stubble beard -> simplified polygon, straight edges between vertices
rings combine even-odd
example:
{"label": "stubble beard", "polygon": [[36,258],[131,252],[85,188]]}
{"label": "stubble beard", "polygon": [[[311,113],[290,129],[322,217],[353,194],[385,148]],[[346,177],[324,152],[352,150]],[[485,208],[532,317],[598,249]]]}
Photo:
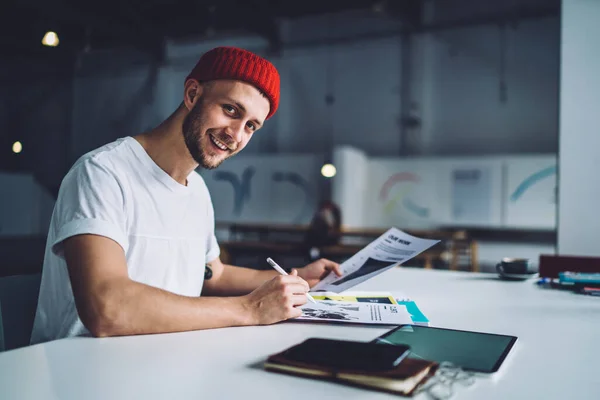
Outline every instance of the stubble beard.
{"label": "stubble beard", "polygon": [[[206,126],[204,117],[202,114],[202,99],[199,100],[187,116],[186,116],[182,125],[182,132],[187,149],[192,157],[202,168],[210,170],[217,168],[222,162],[233,154],[219,159],[210,156],[206,154],[206,150],[202,144],[201,139],[203,135],[203,126]],[[207,136],[211,133],[208,129],[205,134]],[[209,142],[212,139],[208,138]]]}

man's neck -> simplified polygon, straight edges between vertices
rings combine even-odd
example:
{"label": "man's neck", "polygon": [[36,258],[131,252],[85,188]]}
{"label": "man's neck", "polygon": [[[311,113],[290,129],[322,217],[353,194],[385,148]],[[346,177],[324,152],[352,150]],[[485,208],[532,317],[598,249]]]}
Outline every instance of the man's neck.
{"label": "man's neck", "polygon": [[180,108],[156,128],[141,134],[134,137],[142,146],[156,164],[176,181],[183,185],[187,185],[187,178],[192,171],[198,167],[198,165],[191,156],[185,144],[182,132],[182,127],[184,114]]}

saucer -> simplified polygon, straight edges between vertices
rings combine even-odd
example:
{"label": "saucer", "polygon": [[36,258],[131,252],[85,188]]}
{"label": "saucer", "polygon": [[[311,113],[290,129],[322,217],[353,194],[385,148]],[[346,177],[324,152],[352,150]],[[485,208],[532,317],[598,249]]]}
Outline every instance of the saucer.
{"label": "saucer", "polygon": [[532,278],[537,276],[539,272],[533,272],[529,273],[513,274],[505,273],[499,274],[500,279],[511,280],[524,280]]}

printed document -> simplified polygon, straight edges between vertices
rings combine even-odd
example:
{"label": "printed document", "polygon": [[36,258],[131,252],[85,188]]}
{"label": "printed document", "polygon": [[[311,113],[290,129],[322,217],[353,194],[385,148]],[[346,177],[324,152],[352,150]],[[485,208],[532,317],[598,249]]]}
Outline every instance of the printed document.
{"label": "printed document", "polygon": [[419,325],[429,326],[429,320],[419,308],[416,302],[404,294],[397,291],[393,293],[381,291],[345,291],[340,294],[329,292],[320,292],[311,296],[318,301],[327,300],[339,302],[356,303],[368,303],[391,304],[396,304],[405,307],[406,311],[410,314],[412,324]]}
{"label": "printed document", "polygon": [[297,320],[321,321],[355,323],[366,324],[384,324],[389,325],[412,324],[412,319],[405,306],[393,304],[369,303],[360,303],[354,302],[350,303],[335,301],[318,301],[316,304],[312,303],[307,303],[302,306],[303,315],[294,319]]}
{"label": "printed document", "polygon": [[362,249],[346,261],[340,265],[343,274],[340,278],[334,274],[330,274],[311,289],[311,293],[323,291],[339,293],[409,260],[438,243],[439,240],[424,239],[412,236],[396,228],[390,228],[389,230]]}
{"label": "printed document", "polygon": [[312,295],[313,299],[318,300],[328,300],[340,302],[355,303],[355,302],[362,303],[373,303],[394,304],[398,304],[394,295],[390,292],[374,291],[346,291],[340,294],[332,292],[319,292]]}

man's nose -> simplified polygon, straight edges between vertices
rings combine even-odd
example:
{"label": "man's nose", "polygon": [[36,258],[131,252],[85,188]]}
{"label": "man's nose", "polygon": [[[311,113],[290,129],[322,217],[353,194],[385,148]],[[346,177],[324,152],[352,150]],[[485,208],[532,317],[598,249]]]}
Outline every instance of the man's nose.
{"label": "man's nose", "polygon": [[243,137],[244,127],[244,123],[241,121],[236,121],[231,123],[229,127],[229,133],[236,143],[237,144],[241,142]]}

